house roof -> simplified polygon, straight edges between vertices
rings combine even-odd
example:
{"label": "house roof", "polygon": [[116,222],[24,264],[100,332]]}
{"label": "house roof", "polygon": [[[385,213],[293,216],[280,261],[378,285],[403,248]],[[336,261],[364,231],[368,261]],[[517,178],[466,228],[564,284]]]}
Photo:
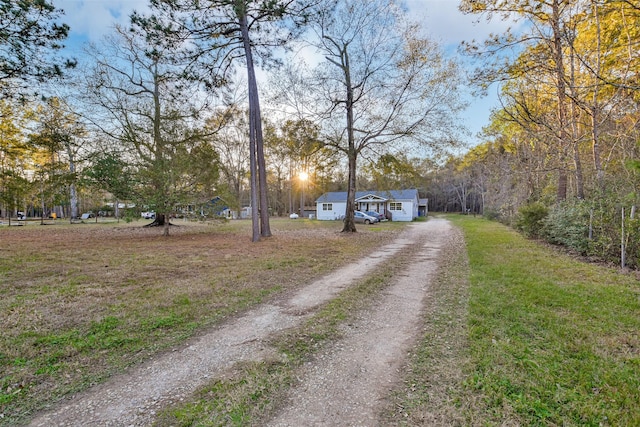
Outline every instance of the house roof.
{"label": "house roof", "polygon": [[[417,189],[406,189],[404,190],[367,191],[357,191],[355,195],[355,200],[365,199],[370,195],[375,198],[385,200],[383,201],[392,200],[409,200],[418,199],[418,193]],[[328,192],[319,197],[316,201],[320,203],[335,202],[346,202],[347,198],[347,192]]]}

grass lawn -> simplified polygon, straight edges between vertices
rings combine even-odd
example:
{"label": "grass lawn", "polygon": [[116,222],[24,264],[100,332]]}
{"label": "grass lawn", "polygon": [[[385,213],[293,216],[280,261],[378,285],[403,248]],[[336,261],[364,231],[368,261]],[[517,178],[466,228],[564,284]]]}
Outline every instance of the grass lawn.
{"label": "grass lawn", "polygon": [[0,425],[15,425],[34,411],[71,393],[81,390],[179,343],[210,326],[279,294],[305,284],[317,277],[385,244],[403,228],[403,224],[393,223],[358,227],[359,232],[352,236],[341,234],[341,222],[272,219],[271,225],[274,236],[257,243],[250,243],[250,221],[234,221],[211,224],[177,223],[168,239],[160,236],[162,230],[142,228],[142,223],[105,223],[38,225],[0,227]]}
{"label": "grass lawn", "polygon": [[[465,328],[466,342],[456,342],[458,365],[463,372],[462,380],[447,390],[447,412],[458,415],[457,425],[640,426],[640,284],[636,278],[617,269],[585,263],[551,248],[526,239],[503,225],[478,218],[450,216],[451,220],[464,231],[467,254],[449,261],[453,267],[466,272],[467,297],[457,299],[425,321],[429,324],[442,319],[453,309],[466,318],[461,327]],[[437,371],[438,365],[448,362],[437,353],[442,346],[434,335],[427,334],[421,348],[422,358],[415,358],[409,382],[414,390],[405,391],[401,405],[406,411],[406,425],[419,425],[434,408],[433,387],[416,387],[429,371]],[[461,278],[459,274],[442,275],[439,287],[457,292]]]}
{"label": "grass lawn", "polygon": [[[390,241],[405,225],[394,223],[360,227],[355,237],[340,234],[340,222],[272,220],[273,237],[257,243],[250,243],[250,221],[236,221],[212,225],[188,224],[172,229],[170,238],[159,237],[160,230],[142,229],[139,224],[80,224],[0,228],[0,425],[15,425],[31,412],[181,342],[217,322],[307,282]],[[451,245],[432,288],[424,322],[424,338],[414,353],[403,389],[394,396],[388,425],[461,425],[628,426],[640,424],[640,284],[634,276],[612,268],[588,264],[530,240],[497,223],[465,216],[448,216],[464,235],[465,244]],[[334,339],[336,327],[383,288],[394,272],[392,267],[331,302],[307,324],[282,336],[276,344],[291,362],[251,364],[226,381],[215,381],[186,406],[167,409],[159,425],[187,425],[205,420],[220,401],[231,405],[226,413],[238,426],[267,412],[291,381],[295,367],[310,355],[318,342]],[[399,265],[411,259],[398,258]]]}

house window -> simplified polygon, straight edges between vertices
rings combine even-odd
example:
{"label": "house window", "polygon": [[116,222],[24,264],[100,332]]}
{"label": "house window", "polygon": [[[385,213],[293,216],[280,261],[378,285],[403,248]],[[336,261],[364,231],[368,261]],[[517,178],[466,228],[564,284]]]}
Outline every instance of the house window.
{"label": "house window", "polygon": [[402,203],[400,202],[390,202],[390,205],[389,210],[394,211],[401,211],[402,209]]}
{"label": "house window", "polygon": [[325,211],[329,211],[333,210],[333,208],[332,203],[323,203],[322,206],[322,210]]}

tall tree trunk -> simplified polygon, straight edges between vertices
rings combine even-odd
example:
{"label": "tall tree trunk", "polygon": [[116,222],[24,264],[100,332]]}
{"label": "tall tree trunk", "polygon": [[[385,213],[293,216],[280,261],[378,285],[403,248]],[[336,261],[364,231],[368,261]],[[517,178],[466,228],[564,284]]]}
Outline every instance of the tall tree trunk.
{"label": "tall tree trunk", "polygon": [[356,179],[355,180],[356,172],[356,167],[357,157],[354,149],[350,148],[348,156],[348,185],[346,209],[343,228],[342,232],[356,232],[355,222],[354,217],[355,207]]}
{"label": "tall tree trunk", "polygon": [[[155,162],[164,162],[165,153],[161,127],[162,114],[160,94],[160,79],[158,71],[158,63],[155,61],[154,66],[153,81],[154,85],[153,92],[154,107],[153,128],[153,137],[155,148]],[[159,181],[157,175],[154,179],[154,184],[159,192],[162,193],[162,203],[158,207],[155,219],[148,227],[163,226],[163,236],[169,236],[169,211],[170,207],[166,201],[166,197],[168,193],[168,183],[165,181]]]}
{"label": "tall tree trunk", "polygon": [[558,123],[559,129],[558,136],[560,147],[560,159],[558,180],[557,199],[559,201],[565,200],[567,196],[567,185],[568,181],[567,172],[567,152],[570,141],[567,129],[567,121],[564,60],[563,50],[560,8],[561,0],[553,0],[551,24],[553,32],[553,45],[555,65],[556,79],[557,99],[558,103],[557,108]]}
{"label": "tall tree trunk", "polygon": [[[262,237],[270,237],[272,234],[270,229],[269,214],[268,191],[267,174],[266,163],[264,153],[264,147],[259,100],[257,86],[252,60],[251,58],[250,65],[252,73],[252,79],[248,79],[252,82],[254,96],[249,98],[253,100],[255,111],[254,115],[256,134],[256,151],[258,172],[260,207],[260,232]],[[250,107],[251,109],[251,100]]]}
{"label": "tall tree trunk", "polygon": [[70,140],[65,138],[65,143],[64,141],[65,149],[69,160],[69,171],[72,176],[73,181],[70,185],[69,192],[70,190],[70,221],[74,220],[78,218],[78,200],[77,191],[75,183],[75,178],[76,168],[75,157],[72,145]]}
{"label": "tall tree trunk", "polygon": [[572,140],[572,144],[576,184],[576,194],[577,198],[582,200],[585,198],[584,189],[584,179],[580,155],[580,139],[578,124],[578,115],[576,101],[578,98],[575,88],[576,88],[575,77],[575,59],[573,54],[573,50],[571,50],[570,61],[571,72],[570,76],[571,82],[570,88],[572,100],[571,101],[571,118]]}
{"label": "tall tree trunk", "polygon": [[[70,191],[70,220],[74,220],[79,217],[78,212],[78,198],[76,186],[75,182],[72,182],[69,189]],[[72,175],[72,179],[75,181],[75,175],[76,169],[75,160],[71,148],[67,147],[69,158],[69,170]]]}
{"label": "tall tree trunk", "polygon": [[41,216],[41,220],[40,224],[44,226],[45,210],[45,202],[44,187],[42,179],[43,179],[41,176],[40,180],[41,200],[41,210],[42,208]]}
{"label": "tall tree trunk", "polygon": [[[266,167],[264,156],[263,140],[258,93],[247,22],[246,12],[243,7],[238,6],[237,11],[243,40],[243,44],[247,66],[249,98],[250,134],[250,155],[252,212],[253,232],[252,241],[258,241],[260,236],[267,237],[271,236],[268,207]],[[260,218],[260,222],[258,227],[258,213]]]}
{"label": "tall tree trunk", "polygon": [[[254,127],[250,125],[250,200],[251,208],[252,230],[252,241],[256,242],[260,240],[260,226],[258,213],[259,211],[258,184],[256,154],[255,135],[255,131]],[[250,123],[252,123],[252,119],[253,111],[250,111]]]}
{"label": "tall tree trunk", "polygon": [[299,202],[300,208],[300,213],[299,218],[304,218],[304,189],[302,188],[303,184],[301,179],[300,182],[300,204]]}
{"label": "tall tree trunk", "polygon": [[600,153],[599,136],[598,109],[597,105],[594,105],[592,109],[591,122],[592,120],[592,153],[595,171],[596,171],[596,181],[598,185],[600,191],[604,192],[605,189],[604,172],[602,165]]}
{"label": "tall tree trunk", "polygon": [[349,59],[346,45],[343,51],[343,71],[345,75],[345,79],[347,94],[346,104],[347,122],[348,148],[348,184],[346,209],[344,223],[342,232],[356,232],[354,217],[355,205],[356,183],[357,151],[355,147],[353,104],[353,88],[351,82]]}
{"label": "tall tree trunk", "polygon": [[596,173],[596,180],[600,191],[604,192],[605,187],[604,180],[604,172],[600,156],[598,115],[599,111],[599,87],[600,83],[599,78],[601,70],[601,38],[600,15],[597,1],[593,1],[593,7],[594,17],[596,24],[596,63],[594,72],[595,74],[594,82],[595,84],[591,112],[591,123],[592,153],[594,165]]}
{"label": "tall tree trunk", "polygon": [[75,183],[71,183],[69,188],[70,192],[70,220],[74,220],[78,218],[78,200],[77,191]]}
{"label": "tall tree trunk", "polygon": [[294,213],[293,200],[293,181],[292,170],[291,159],[289,162],[289,212],[290,214]]}
{"label": "tall tree trunk", "polygon": [[585,199],[584,188],[584,178],[580,156],[579,144],[578,141],[573,141],[573,157],[575,172],[574,172],[576,183],[576,197],[581,200]]}
{"label": "tall tree trunk", "polygon": [[169,236],[170,218],[167,216],[163,215],[164,220],[163,227],[163,236]]}

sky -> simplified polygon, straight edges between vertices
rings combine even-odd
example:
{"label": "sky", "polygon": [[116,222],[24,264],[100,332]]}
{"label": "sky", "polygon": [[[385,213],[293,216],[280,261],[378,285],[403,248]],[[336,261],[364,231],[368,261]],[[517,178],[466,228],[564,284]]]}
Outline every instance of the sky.
{"label": "sky", "polygon": [[[498,33],[504,31],[508,26],[505,22],[495,21],[488,23],[482,20],[478,23],[478,16],[467,16],[458,11],[458,0],[405,0],[412,19],[420,23],[426,35],[440,43],[448,54],[457,55],[457,48],[462,41],[482,40],[491,32]],[[115,23],[127,24],[129,16],[133,10],[143,11],[147,9],[148,0],[51,0],[55,6],[65,11],[64,21],[72,28],[68,42],[70,54],[76,57],[81,54],[80,45],[85,42],[97,41],[110,32]],[[471,133],[471,145],[480,141],[475,135],[488,123],[491,109],[498,106],[495,88],[490,88],[488,97],[469,98],[469,107],[463,114],[464,121]]]}

